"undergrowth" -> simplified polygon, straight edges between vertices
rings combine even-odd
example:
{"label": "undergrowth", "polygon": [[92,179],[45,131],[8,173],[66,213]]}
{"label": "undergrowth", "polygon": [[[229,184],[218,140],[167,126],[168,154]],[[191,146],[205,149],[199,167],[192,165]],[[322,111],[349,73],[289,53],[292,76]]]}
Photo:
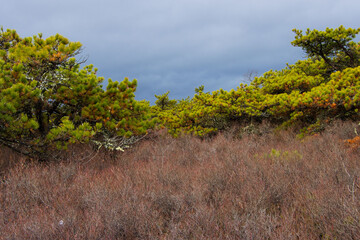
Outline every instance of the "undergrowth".
{"label": "undergrowth", "polygon": [[346,140],[356,138],[354,130],[359,125],[351,122],[338,122],[320,134],[299,140],[291,130],[272,133],[266,130],[264,134],[242,134],[241,138],[236,135],[236,131],[220,134],[208,140],[185,136],[175,139],[164,133],[157,132],[124,153],[111,154],[82,145],[70,147],[62,161],[37,162],[26,159],[5,148],[1,148],[0,225],[1,239],[360,239],[360,181],[359,148],[347,145]]}

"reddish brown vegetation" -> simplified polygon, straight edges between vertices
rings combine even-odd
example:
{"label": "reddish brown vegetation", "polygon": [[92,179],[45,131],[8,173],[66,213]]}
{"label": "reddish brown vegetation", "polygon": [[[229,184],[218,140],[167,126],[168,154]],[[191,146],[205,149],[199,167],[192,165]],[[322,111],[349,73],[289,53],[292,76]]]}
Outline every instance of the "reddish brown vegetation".
{"label": "reddish brown vegetation", "polygon": [[85,147],[74,147],[67,156],[67,161],[44,163],[29,163],[5,149],[1,149],[2,168],[2,181],[0,187],[0,230],[3,239],[360,239],[360,166],[359,149],[348,149],[343,140],[355,138],[354,123],[338,124],[319,136],[298,140],[292,132],[258,135],[243,135],[241,139],[235,138],[235,134],[221,134],[210,140],[202,140],[192,137],[173,139],[162,133],[141,143],[123,154],[110,156],[103,152],[93,152]]}

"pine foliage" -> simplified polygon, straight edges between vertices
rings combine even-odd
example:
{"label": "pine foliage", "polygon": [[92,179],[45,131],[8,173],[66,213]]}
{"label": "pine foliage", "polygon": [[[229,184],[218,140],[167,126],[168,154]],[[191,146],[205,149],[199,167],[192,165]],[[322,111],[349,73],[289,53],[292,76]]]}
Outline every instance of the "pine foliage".
{"label": "pine foliage", "polygon": [[266,120],[284,127],[299,125],[304,127],[302,132],[306,134],[320,131],[330,121],[337,119],[359,119],[360,97],[360,44],[353,41],[360,29],[346,29],[342,26],[333,30],[328,27],[325,31],[307,30],[305,35],[301,30],[293,30],[296,35],[292,45],[303,48],[308,58],[297,62],[281,70],[276,71],[270,70],[259,77],[255,77],[249,85],[241,84],[236,90],[226,91],[221,89],[210,93],[204,93],[202,88],[196,90],[196,94],[184,104],[179,104],[160,113],[159,117],[172,134],[176,136],[183,132],[203,136],[224,129],[233,122],[244,122],[251,123]]}
{"label": "pine foliage", "polygon": [[149,103],[144,101],[140,102],[133,99],[137,84],[136,80],[130,81],[126,79],[120,83],[109,80],[106,90],[102,89],[103,78],[97,76],[97,69],[90,65],[80,68],[80,63],[74,58],[81,52],[81,44],[77,42],[71,42],[60,34],[43,39],[41,34],[32,37],[22,38],[13,30],[2,30],[0,34],[0,143],[28,155],[40,155],[55,146],[65,149],[68,143],[85,142],[96,137],[101,139],[104,134],[126,137],[145,134],[153,123],[149,118]]}

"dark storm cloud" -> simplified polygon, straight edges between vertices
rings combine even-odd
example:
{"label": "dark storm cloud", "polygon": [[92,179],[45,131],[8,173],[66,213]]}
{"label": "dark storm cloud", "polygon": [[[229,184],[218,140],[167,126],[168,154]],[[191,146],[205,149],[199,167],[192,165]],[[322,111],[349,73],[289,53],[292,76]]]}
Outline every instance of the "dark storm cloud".
{"label": "dark storm cloud", "polygon": [[282,69],[287,62],[292,63],[304,56],[300,49],[292,47],[290,43],[293,38],[292,29],[337,27],[342,24],[346,27],[357,27],[360,19],[358,12],[360,4],[357,0],[336,1],[332,0],[256,1],[226,0],[222,1],[206,0],[166,0],[78,1],[74,0],[52,1],[8,1],[0,10],[0,24],[7,28],[14,28],[23,36],[30,36],[40,32],[47,36],[57,33],[64,35],[72,41],[80,41],[84,47],[83,55],[88,56],[88,64],[92,63],[99,68],[99,75],[121,81],[124,77],[137,78],[139,83],[137,94],[138,99],[154,100],[154,94],[160,94],[170,89],[173,98],[183,98],[193,94],[195,86],[203,85],[208,92],[221,88],[228,89],[235,88],[246,79],[245,75],[250,72],[262,73],[270,69]]}

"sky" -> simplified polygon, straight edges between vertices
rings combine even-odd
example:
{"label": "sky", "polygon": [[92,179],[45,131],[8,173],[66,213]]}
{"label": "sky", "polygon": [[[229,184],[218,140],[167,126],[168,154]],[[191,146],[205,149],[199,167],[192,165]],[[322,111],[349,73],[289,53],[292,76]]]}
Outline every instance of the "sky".
{"label": "sky", "polygon": [[138,80],[138,87],[135,95],[138,100],[145,99],[153,103],[156,95],[170,91],[169,98],[180,99],[193,96],[195,87],[205,85],[205,91],[213,91],[221,88],[227,90],[234,89],[242,83],[249,83],[250,76],[260,75],[269,70],[279,70],[306,57],[302,50],[291,45],[294,35],[292,29],[313,29],[324,30],[328,27],[335,28],[341,25],[347,28],[358,28],[360,21],[360,0],[352,0],[221,0],[104,0],[100,1],[84,0],[14,0],[3,2],[0,9],[0,25],[7,29],[16,29],[22,38],[43,33],[44,38],[58,33],[72,41],[81,42],[83,46],[82,56],[87,58],[86,64],[93,64],[98,70],[98,76],[106,77],[104,83],[110,78],[114,81],[121,81],[126,77]]}

